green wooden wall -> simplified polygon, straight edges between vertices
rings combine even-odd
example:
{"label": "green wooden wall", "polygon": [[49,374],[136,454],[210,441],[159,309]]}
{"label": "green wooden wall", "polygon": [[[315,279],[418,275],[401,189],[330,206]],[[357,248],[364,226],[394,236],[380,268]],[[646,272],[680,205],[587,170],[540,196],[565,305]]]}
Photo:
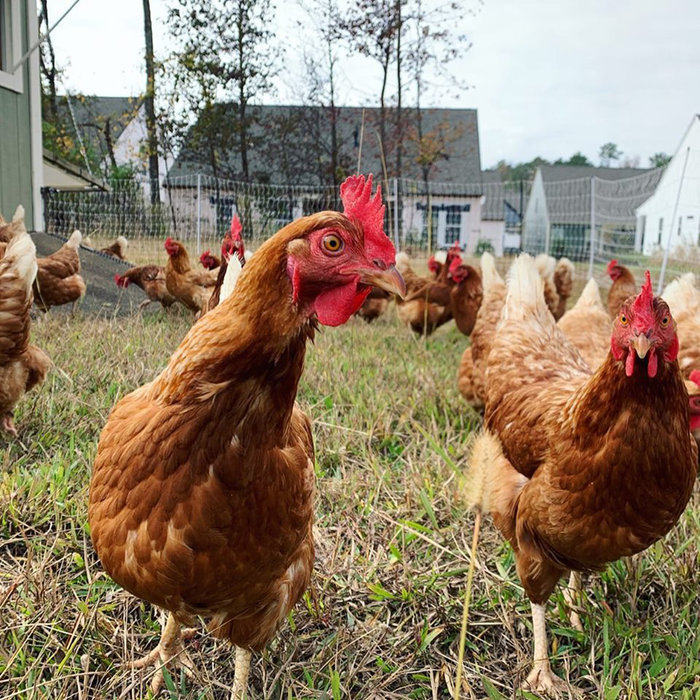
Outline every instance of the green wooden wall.
{"label": "green wooden wall", "polygon": [[[7,220],[11,217],[17,205],[23,204],[26,214],[25,221],[28,229],[35,228],[32,195],[31,150],[30,138],[31,134],[29,99],[29,64],[25,62],[23,74],[24,91],[20,94],[0,86],[0,212]],[[21,31],[22,37],[22,53],[27,49],[27,0],[20,0]]]}

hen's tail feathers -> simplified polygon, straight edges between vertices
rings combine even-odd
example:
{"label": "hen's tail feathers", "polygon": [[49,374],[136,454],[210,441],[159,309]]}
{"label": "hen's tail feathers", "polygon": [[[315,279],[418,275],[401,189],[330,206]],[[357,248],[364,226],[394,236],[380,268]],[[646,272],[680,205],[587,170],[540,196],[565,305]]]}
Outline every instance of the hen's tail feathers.
{"label": "hen's tail feathers", "polygon": [[80,231],[75,229],[67,241],[66,245],[77,250],[79,247],[82,240],[82,235]]}
{"label": "hen's tail feathers", "polygon": [[0,266],[1,271],[0,275],[6,271],[14,270],[18,278],[23,281],[28,292],[30,290],[37,273],[36,250],[34,242],[28,233],[24,232],[17,235],[8,243],[4,257]]}
{"label": "hen's tail feathers", "polygon": [[700,307],[700,292],[695,286],[695,276],[693,272],[689,272],[671,282],[664,290],[661,296],[667,303],[673,316],[677,316],[682,310],[691,308]]}
{"label": "hen's tail feathers", "polygon": [[484,294],[497,284],[504,285],[503,279],[497,271],[494,256],[487,252],[484,252],[481,257],[482,285]]}
{"label": "hen's tail feathers", "polygon": [[535,263],[538,273],[544,278],[552,277],[554,273],[556,262],[555,258],[543,253],[540,254],[535,257]]}
{"label": "hen's tail feathers", "polygon": [[221,288],[220,297],[220,302],[222,302],[232,294],[235,288],[238,279],[242,270],[242,266],[238,256],[235,254],[230,257]]}
{"label": "hen's tail feathers", "polygon": [[19,221],[23,221],[25,217],[25,211],[24,207],[20,203],[16,209],[11,222],[15,223]]}
{"label": "hen's tail feathers", "polygon": [[599,309],[607,313],[605,308],[602,303],[600,295],[599,286],[597,282],[593,277],[587,283],[582,291],[580,296],[573,308],[581,308],[586,307]]}
{"label": "hen's tail feathers", "polygon": [[544,283],[533,258],[527,254],[522,254],[515,260],[508,273],[507,294],[503,314],[503,319],[522,320],[534,315],[542,321],[549,319],[547,325],[554,325],[554,320],[546,304],[543,291]]}
{"label": "hen's tail feathers", "polygon": [[398,270],[403,273],[405,271],[411,269],[410,260],[408,255],[405,252],[401,251],[396,254],[395,261],[395,265]]}
{"label": "hen's tail feathers", "polygon": [[464,481],[463,496],[467,506],[487,512],[498,518],[501,524],[504,520],[512,520],[517,499],[528,478],[516,471],[504,455],[498,437],[485,430],[475,440],[469,465]]}

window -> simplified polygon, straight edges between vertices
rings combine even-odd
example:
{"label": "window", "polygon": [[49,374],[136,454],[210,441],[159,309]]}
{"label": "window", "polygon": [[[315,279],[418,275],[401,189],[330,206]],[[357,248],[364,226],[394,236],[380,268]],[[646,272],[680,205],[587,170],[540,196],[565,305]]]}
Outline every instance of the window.
{"label": "window", "polygon": [[445,241],[445,245],[450,246],[454,243],[460,241],[460,235],[462,215],[461,211],[455,208],[451,208],[446,211]]}
{"label": "window", "polygon": [[21,21],[19,0],[0,0],[0,86],[21,93],[23,89],[23,76],[22,67],[17,68],[14,73],[10,72],[22,55],[21,36]]}

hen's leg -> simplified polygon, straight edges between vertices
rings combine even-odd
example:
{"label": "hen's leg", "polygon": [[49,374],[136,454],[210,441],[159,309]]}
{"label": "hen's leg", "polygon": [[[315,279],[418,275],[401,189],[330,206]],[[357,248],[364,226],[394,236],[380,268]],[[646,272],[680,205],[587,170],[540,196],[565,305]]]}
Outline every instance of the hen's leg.
{"label": "hen's leg", "polygon": [[533,668],[523,684],[523,689],[555,696],[560,696],[563,691],[568,689],[567,683],[553,673],[549,662],[545,615],[545,606],[531,603],[533,623],[534,649],[534,659]]}
{"label": "hen's leg", "polygon": [[231,700],[242,700],[246,697],[247,683],[250,667],[252,654],[250,650],[237,646],[235,658],[235,671],[234,682],[231,696]]}
{"label": "hen's leg", "polygon": [[578,611],[581,602],[582,580],[581,573],[576,571],[571,571],[568,585],[564,590],[564,596],[565,602],[569,610],[569,618],[572,627],[580,632],[584,631]]}
{"label": "hen's leg", "polygon": [[181,666],[188,677],[192,677],[194,665],[184,649],[182,642],[196,633],[196,629],[181,630],[181,625],[172,613],[169,613],[166,625],[163,629],[160,641],[157,647],[145,656],[131,663],[132,668],[144,668],[150,666],[155,666],[156,670],[151,683],[151,690],[155,697],[164,683],[163,668],[168,667],[172,664]]}
{"label": "hen's leg", "polygon": [[2,421],[2,427],[5,431],[9,433],[15,437],[18,437],[18,432],[14,424],[13,419],[13,415],[10,411],[3,416]]}

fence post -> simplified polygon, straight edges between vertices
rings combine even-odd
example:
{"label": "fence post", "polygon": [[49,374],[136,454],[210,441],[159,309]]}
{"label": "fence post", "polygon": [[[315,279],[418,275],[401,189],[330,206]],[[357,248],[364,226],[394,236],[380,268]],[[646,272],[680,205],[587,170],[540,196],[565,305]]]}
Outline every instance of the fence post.
{"label": "fence post", "polygon": [[665,247],[659,279],[658,286],[657,295],[661,295],[664,285],[664,279],[668,260],[673,232],[679,204],[680,197],[682,189],[688,160],[690,151],[690,146],[687,149],[680,179],[672,216],[670,222],[667,243]]}
{"label": "fence post", "polygon": [[590,232],[589,255],[589,261],[588,280],[593,277],[594,256],[595,234],[595,228],[596,224],[595,219],[595,178],[594,175],[591,179],[591,190],[590,213]]}
{"label": "fence post", "polygon": [[197,214],[196,235],[197,241],[196,246],[197,250],[196,251],[198,257],[201,253],[201,174],[197,174]]}
{"label": "fence post", "polygon": [[399,214],[398,191],[398,178],[393,178],[394,202],[394,238],[395,248],[398,250],[400,246],[399,241],[399,225],[398,218]]}

